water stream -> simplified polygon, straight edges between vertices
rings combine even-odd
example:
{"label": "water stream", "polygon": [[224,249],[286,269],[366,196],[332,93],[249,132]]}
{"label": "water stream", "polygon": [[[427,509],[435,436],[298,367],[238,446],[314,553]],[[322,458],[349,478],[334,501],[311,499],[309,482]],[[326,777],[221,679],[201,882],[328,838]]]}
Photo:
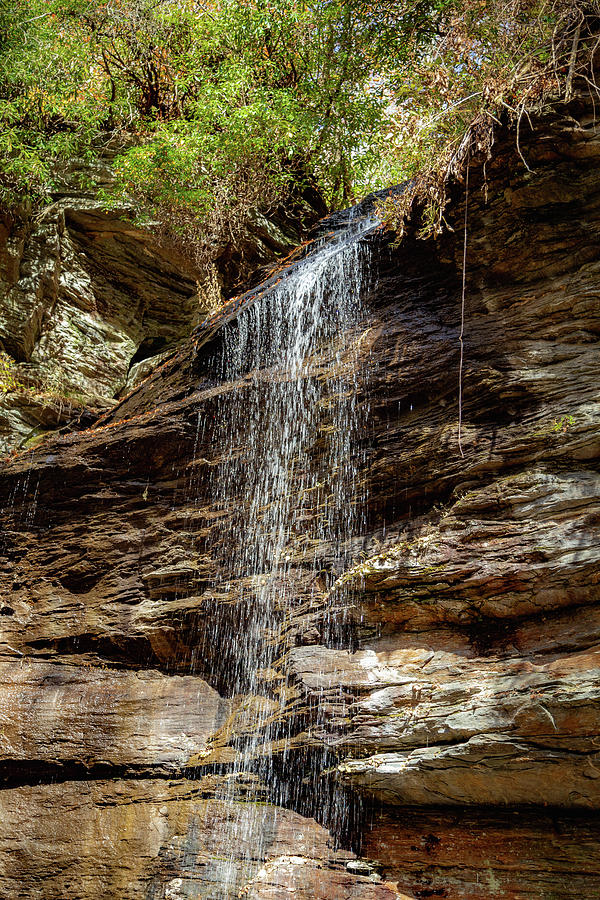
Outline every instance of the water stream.
{"label": "water stream", "polygon": [[[370,275],[368,242],[363,239],[376,225],[370,218],[355,218],[335,235],[323,239],[275,288],[226,326],[213,366],[223,387],[210,428],[210,441],[216,452],[205,487],[219,523],[212,529],[211,552],[219,573],[214,588],[231,612],[215,616],[205,641],[220,656],[224,669],[221,689],[238,703],[235,770],[258,773],[274,802],[284,802],[287,737],[284,709],[287,693],[272,671],[275,661],[285,647],[286,629],[298,604],[322,601],[323,586],[318,577],[328,556],[331,579],[349,564],[351,537],[361,531],[366,499],[357,479],[362,457],[359,438],[368,411],[357,384],[363,299]],[[222,897],[235,896],[236,860],[240,846],[251,846],[254,861],[262,857],[261,805],[251,804],[234,817],[231,853],[221,867]],[[231,779],[223,797],[235,811],[236,779]],[[268,747],[275,741],[277,761]]]}

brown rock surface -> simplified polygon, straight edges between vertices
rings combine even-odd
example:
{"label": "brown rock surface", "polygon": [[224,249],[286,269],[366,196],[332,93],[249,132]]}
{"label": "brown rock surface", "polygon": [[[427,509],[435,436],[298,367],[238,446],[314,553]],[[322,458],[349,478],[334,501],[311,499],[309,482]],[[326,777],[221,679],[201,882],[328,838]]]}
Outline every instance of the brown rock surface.
{"label": "brown rock surface", "polygon": [[[0,847],[3,863],[0,872],[0,889],[3,897],[33,900],[81,900],[92,897],[112,897],[127,900],[141,897],[156,900],[207,900],[221,895],[225,883],[232,896],[262,898],[299,897],[317,900],[346,897],[359,900],[392,900],[398,896],[394,889],[346,871],[346,864],[354,855],[332,849],[328,832],[313,820],[280,808],[241,801],[229,803],[207,798],[201,782],[143,780],[93,780],[13,788],[0,792],[1,831]],[[293,885],[288,884],[290,867],[294,868]]]}
{"label": "brown rock surface", "polygon": [[2,398],[0,409],[0,450],[5,452],[46,431],[56,429],[88,408],[105,409],[126,386],[132,365],[166,347],[173,348],[206,313],[206,301],[200,298],[194,269],[174,251],[167,250],[148,233],[121,219],[122,209],[108,214],[94,199],[72,196],[60,198],[32,222],[15,223],[0,246],[0,346],[20,364],[14,370],[18,388]]}
{"label": "brown rock surface", "polygon": [[128,208],[106,209],[91,190],[82,190],[80,178],[105,188],[112,180],[110,166],[114,151],[106,151],[107,157],[96,170],[76,161],[55,201],[36,215],[0,223],[0,349],[15,359],[15,389],[0,396],[0,454],[4,454],[70,422],[84,427],[166,360],[219,300],[256,269],[261,270],[298,244],[317,214],[309,204],[296,200],[289,210],[279,209],[270,218],[256,211],[246,225],[240,247],[223,247],[212,278],[175,247],[135,224]]}
{"label": "brown rock surface", "polygon": [[515,900],[569,900],[576,897],[594,897],[600,894],[600,870],[599,863],[600,819],[588,813],[569,817],[556,810],[479,810],[475,813],[463,810],[436,809],[432,811],[408,808],[397,815],[388,812],[375,814],[365,832],[364,853],[377,857],[381,874],[397,885],[400,891],[411,898],[448,897],[475,900],[499,897]]}
{"label": "brown rock surface", "polygon": [[125,671],[23,660],[19,663],[0,663],[0,709],[4,724],[0,738],[0,761],[5,771],[16,777],[19,762],[23,764],[27,773],[27,761],[63,770],[73,764],[88,768],[112,766],[134,772],[152,770],[159,774],[176,770],[185,764],[191,752],[202,752],[211,734],[221,726],[229,713],[230,704],[199,678],[172,676],[150,671]]}
{"label": "brown rock surface", "polygon": [[[459,187],[447,217],[456,230],[424,244],[408,237],[396,248],[381,231],[368,238],[378,279],[369,292],[366,322],[322,348],[305,377],[324,381],[358,349],[357,393],[369,416],[357,450],[357,494],[368,494],[365,527],[347,547],[311,537],[322,497],[304,505],[304,520],[289,549],[291,573],[275,612],[278,629],[252,637],[253,611],[262,572],[233,573],[237,548],[219,546],[223,519],[234,518],[247,498],[240,483],[224,505],[213,495],[210,473],[220,464],[219,427],[233,404],[263,398],[270,376],[224,384],[218,371],[219,323],[212,322],[208,344],[200,331],[92,429],[55,436],[6,462],[0,484],[0,634],[4,790],[0,837],[7,851],[1,891],[9,898],[135,898],[248,897],[417,898],[576,898],[599,894],[600,710],[598,687],[600,444],[598,389],[600,314],[600,131],[586,102],[579,99],[521,134],[521,146],[534,172],[522,168],[512,135],[500,132],[487,170],[487,201],[479,164],[474,162],[470,188],[462,450],[457,444],[462,202]],[[267,648],[267,663],[250,688],[232,684],[242,656],[253,654],[252,640]],[[349,851],[333,851],[326,827],[374,862],[373,876],[351,871]],[[325,405],[319,431],[307,453],[328,485]],[[222,868],[229,859],[235,874],[228,884]],[[265,844],[247,852],[259,831]]]}

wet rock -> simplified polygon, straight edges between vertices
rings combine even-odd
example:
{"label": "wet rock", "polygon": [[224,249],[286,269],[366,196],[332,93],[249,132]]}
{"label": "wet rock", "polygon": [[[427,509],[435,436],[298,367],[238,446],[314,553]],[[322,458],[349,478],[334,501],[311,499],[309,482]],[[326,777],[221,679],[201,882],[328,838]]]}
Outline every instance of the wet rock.
{"label": "wet rock", "polygon": [[599,844],[600,826],[599,814],[588,811],[568,815],[558,810],[531,809],[511,810],[462,810],[405,808],[399,815],[391,811],[372,810],[370,823],[365,832],[364,852],[376,855],[384,877],[396,884],[401,894],[413,898],[440,896],[472,900],[486,900],[493,897],[545,900],[550,896],[566,900],[596,895],[600,890]]}
{"label": "wet rock", "polygon": [[10,788],[0,793],[0,808],[3,824],[0,845],[5,864],[0,875],[0,889],[4,897],[46,900],[81,900],[95,896],[171,900],[175,898],[248,897],[259,898],[292,896],[325,900],[345,896],[361,900],[391,900],[399,895],[393,890],[348,873],[344,865],[350,854],[330,848],[328,832],[313,821],[283,808],[240,800],[227,803],[207,796],[205,786],[178,780],[141,780],[81,781]]}
{"label": "wet rock", "polygon": [[[224,453],[214,423],[236,404],[261,403],[272,373],[223,384],[216,363],[228,314],[197,332],[92,427],[53,436],[8,461],[0,481],[0,636],[7,731],[0,831],[8,862],[2,891],[8,897],[234,897],[330,897],[567,898],[596,895],[598,889],[599,721],[598,403],[600,130],[580,99],[564,115],[551,116],[520,137],[534,174],[520,164],[512,135],[500,133],[487,167],[487,201],[478,164],[471,171],[461,448],[458,442],[457,392],[463,212],[459,190],[447,216],[456,230],[424,244],[407,237],[398,248],[380,231],[369,238],[374,270],[365,323],[319,349],[304,375],[322,381],[353,359],[352,381],[370,414],[354,452],[357,507],[365,491],[369,500],[360,534],[346,544],[316,538],[332,464],[326,452],[327,410],[311,445],[295,464],[298,485],[309,463],[322,467],[321,498],[304,498],[289,548],[290,572],[285,584],[275,583],[272,629],[256,635],[254,611],[266,572],[236,570],[239,547],[223,546],[224,527],[248,500],[242,478],[225,505],[210,485]],[[82,278],[41,280],[12,340],[33,359],[46,327],[55,334],[95,315]],[[117,260],[126,246],[129,277],[135,272],[131,241],[139,241],[86,209],[65,213],[64,226],[78,259]],[[124,382],[127,355],[151,334],[137,323],[124,330],[104,368],[90,373],[90,391]],[[353,854],[332,849],[334,831],[375,865],[381,884],[346,868]],[[27,238],[16,235],[5,267],[14,281]],[[266,663],[249,685],[238,680],[259,647]],[[164,278],[159,306],[148,310],[154,325],[166,315],[169,279]],[[36,325],[45,303],[56,304],[57,320]],[[58,775],[52,752],[60,763],[61,785],[24,783]],[[157,267],[136,245],[149,284]],[[259,818],[266,844],[256,849]],[[58,304],[69,294],[73,312]],[[174,770],[189,779],[168,781]],[[331,832],[309,818],[318,814]],[[22,848],[37,848],[33,862]]]}
{"label": "wet rock", "polygon": [[373,874],[373,866],[365,860],[358,859],[356,860],[352,860],[346,864],[346,868],[350,873],[359,875],[368,876]]}
{"label": "wet rock", "polygon": [[55,404],[94,408],[98,417],[117,397],[125,395],[174,354],[181,342],[226,294],[257,270],[263,271],[276,257],[295,248],[315,219],[315,210],[307,203],[292,202],[289,210],[281,208],[268,217],[256,210],[246,223],[239,246],[223,248],[214,276],[216,288],[208,290],[206,270],[199,271],[192,259],[145,228],[136,226],[130,209],[123,207],[108,209],[94,197],[94,191],[81,189],[81,177],[106,188],[111,182],[114,147],[94,170],[74,161],[73,171],[64,173],[64,183],[54,202],[32,217],[0,224],[0,346],[16,360],[15,376],[19,384],[35,395],[26,405],[20,397],[0,397],[0,455],[26,444],[28,439],[64,424],[52,414]]}
{"label": "wet rock", "polygon": [[323,866],[311,858],[296,855],[282,856],[268,861],[243,890],[239,896],[256,900],[298,898],[305,900],[333,900],[342,896],[351,900],[397,900],[402,897],[393,884],[375,884],[360,871],[360,864],[355,870],[352,863],[347,864],[346,872],[340,871],[323,870]]}

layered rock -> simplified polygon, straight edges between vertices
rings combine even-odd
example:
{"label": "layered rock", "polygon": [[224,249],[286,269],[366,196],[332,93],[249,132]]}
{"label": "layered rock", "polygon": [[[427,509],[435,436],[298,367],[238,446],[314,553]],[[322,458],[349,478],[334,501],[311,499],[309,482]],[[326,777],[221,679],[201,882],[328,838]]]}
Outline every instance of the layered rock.
{"label": "layered rock", "polygon": [[0,285],[3,294],[0,334],[1,346],[19,363],[15,370],[16,389],[2,399],[2,449],[6,452],[20,442],[67,423],[88,408],[105,410],[136,374],[136,363],[168,347],[173,348],[207,311],[192,268],[182,257],[160,245],[150,234],[123,219],[125,209],[109,213],[91,198],[63,197],[32,220],[15,224],[6,239]]}
{"label": "layered rock", "polygon": [[598,853],[598,826],[588,813],[566,815],[559,810],[535,809],[503,809],[451,810],[441,807],[434,812],[405,807],[399,814],[384,812],[366,829],[363,852],[378,857],[387,875],[404,895],[415,898],[450,897],[484,900],[492,896],[519,899],[554,897],[561,898],[596,896],[600,887],[597,861]]}
{"label": "layered rock", "polygon": [[23,660],[19,665],[4,663],[0,665],[1,692],[5,723],[0,741],[3,765],[7,777],[17,779],[22,765],[22,778],[28,779],[31,763],[43,772],[55,768],[59,776],[78,766],[82,771],[109,766],[136,773],[151,770],[154,774],[165,775],[179,770],[192,753],[204,749],[210,736],[228,718],[230,704],[198,677],[168,677],[155,671],[128,671]]}
{"label": "layered rock", "polygon": [[252,898],[281,897],[347,897],[351,900],[395,900],[397,891],[378,878],[350,873],[346,868],[353,855],[331,849],[328,833],[314,821],[268,804],[262,805],[260,822],[253,814],[253,806],[241,800],[226,804],[206,797],[213,787],[181,781],[139,780],[81,781],[15,788],[0,795],[3,826],[0,842],[5,863],[0,874],[0,887],[5,897],[56,900],[96,897],[157,898],[172,900],[222,896],[223,886],[228,885],[229,895]]}
{"label": "layered rock", "polygon": [[0,222],[0,348],[16,361],[13,390],[0,394],[0,454],[27,445],[46,433],[69,425],[85,427],[175,352],[194,327],[240,283],[295,247],[316,218],[317,210],[299,198],[282,205],[269,218],[256,209],[246,224],[239,247],[224,246],[214,264],[199,269],[191,253],[184,254],[172,243],[136,223],[132,210],[122,205],[109,209],[98,196],[98,188],[109,189],[113,179],[111,163],[117,148],[110,148],[96,165],[75,161],[71,171],[65,172],[51,204],[35,214],[27,213]]}
{"label": "layered rock", "polygon": [[[231,673],[248,647],[261,572],[232,576],[233,547],[216,549],[223,517],[234,517],[244,500],[243,484],[224,510],[211,491],[211,473],[221,462],[214,416],[262,393],[270,375],[223,384],[217,363],[222,331],[246,301],[208,324],[90,430],[53,437],[7,462],[2,478],[2,697],[9,724],[2,747],[4,810],[0,836],[10,854],[2,888],[6,897],[234,897],[322,897],[573,898],[600,893],[600,742],[598,689],[599,457],[598,401],[600,129],[581,98],[521,134],[521,148],[534,172],[522,167],[512,134],[502,132],[484,171],[475,160],[470,179],[462,430],[459,446],[457,397],[464,197],[459,186],[447,217],[456,230],[428,243],[406,238],[397,248],[381,230],[368,238],[378,279],[369,292],[365,322],[321,348],[306,376],[325,381],[338,366],[352,363],[360,400],[369,407],[368,422],[357,449],[356,495],[368,494],[365,527],[343,548],[333,540],[306,541],[320,508],[305,503],[306,527],[288,547],[291,568],[277,613],[280,629],[259,639],[273,644],[268,667],[255,680],[256,696],[233,695]],[[307,457],[326,466],[327,409]],[[349,850],[336,850],[328,828],[370,861],[364,869]],[[38,848],[26,868],[15,827]],[[240,752],[252,740],[254,757]]]}

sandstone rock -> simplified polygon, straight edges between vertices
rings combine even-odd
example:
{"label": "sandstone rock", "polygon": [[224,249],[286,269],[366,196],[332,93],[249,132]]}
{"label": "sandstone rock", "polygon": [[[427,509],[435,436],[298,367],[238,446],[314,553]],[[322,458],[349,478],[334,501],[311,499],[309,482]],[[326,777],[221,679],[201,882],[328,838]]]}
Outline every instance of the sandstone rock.
{"label": "sandstone rock", "polygon": [[[520,475],[511,475],[465,493],[435,524],[425,525],[418,534],[359,565],[339,580],[340,591],[367,591],[369,605],[391,604],[394,625],[416,630],[443,623],[474,624],[483,619],[516,619],[542,610],[546,613],[560,606],[575,606],[593,600],[600,581],[600,550],[596,542],[598,516],[600,512],[600,476],[594,470],[582,469],[552,474],[534,469]],[[380,622],[380,612],[373,617]]]}
{"label": "sandstone rock", "polygon": [[0,707],[4,723],[0,741],[0,764],[9,777],[15,778],[21,765],[27,778],[28,760],[33,760],[37,769],[64,770],[72,766],[91,769],[111,766],[120,771],[149,771],[165,774],[182,768],[192,754],[204,751],[212,733],[218,729],[229,714],[229,704],[198,677],[168,677],[157,672],[127,671],[47,663],[22,659],[20,663],[0,663]]}
{"label": "sandstone rock", "polygon": [[221,288],[227,293],[258,269],[272,263],[276,256],[295,248],[316,216],[310,204],[292,202],[295,219],[283,207],[269,217],[256,210],[247,222],[241,246],[224,248],[214,276],[218,297],[209,296],[206,272],[146,228],[137,227],[128,208],[106,209],[91,190],[80,187],[82,179],[107,188],[113,179],[110,164],[116,150],[113,146],[95,168],[75,160],[71,171],[64,171],[62,189],[57,191],[55,201],[33,218],[0,227],[0,346],[17,361],[16,378],[35,395],[24,412],[22,399],[4,396],[0,405],[0,454],[25,445],[27,439],[64,424],[52,414],[55,404],[95,408],[96,416],[119,396],[128,392],[173,354],[179,344],[219,301]]}
{"label": "sandstone rock", "polygon": [[407,752],[376,755],[365,760],[352,760],[338,766],[342,779],[364,789],[377,798],[392,805],[401,804],[422,806],[432,804],[499,804],[520,805],[539,804],[563,807],[597,808],[600,798],[600,771],[595,764],[599,761],[596,755],[571,754],[546,747],[539,748],[504,736],[480,734],[456,745],[429,747]]}
{"label": "sandstone rock", "polygon": [[[223,384],[218,363],[222,337],[252,293],[206,323],[92,427],[55,435],[6,462],[0,484],[0,647],[9,720],[0,838],[6,848],[6,897],[219,897],[246,889],[246,896],[371,897],[573,898],[598,894],[598,690],[599,564],[598,401],[600,132],[582,98],[523,132],[520,145],[536,172],[524,172],[511,135],[500,133],[487,167],[487,203],[478,161],[471,170],[461,450],[458,444],[457,382],[463,209],[459,190],[447,216],[455,230],[425,244],[408,237],[397,248],[379,231],[369,239],[374,269],[365,323],[320,348],[304,375],[325,382],[336,369],[354,362],[353,383],[369,417],[354,452],[356,507],[368,495],[362,531],[346,544],[319,538],[320,499],[302,501],[303,519],[289,547],[290,577],[277,589],[269,632],[255,634],[255,609],[265,572],[236,570],[237,547],[222,547],[223,522],[235,519],[247,499],[241,482],[223,504],[210,485],[223,454],[216,426],[237,403],[261,403],[273,373]],[[78,260],[121,262],[132,279],[134,246],[144,263],[147,290],[160,263],[139,252],[139,241],[85,209],[65,212],[64,229]],[[33,359],[49,321],[37,330],[38,315],[58,282],[56,333],[94,313],[82,279],[47,280],[30,301],[15,341]],[[161,284],[150,331],[126,321],[100,375],[109,393],[168,311],[169,278]],[[327,403],[317,433],[297,466],[318,466],[323,496],[330,479]],[[332,851],[328,830],[310,820],[313,813],[368,860],[383,882],[349,872],[350,851]],[[246,685],[235,679],[259,645],[265,665]],[[5,269],[13,279],[25,237],[16,236]],[[63,783],[33,785],[56,776],[55,744]],[[21,732],[11,717],[11,709],[23,710]],[[68,679],[53,687],[39,673]],[[240,458],[252,466],[247,447],[238,447]],[[189,778],[167,782],[173,769]]]}
{"label": "sandstone rock", "polygon": [[89,897],[148,898],[166,900],[250,897],[257,898],[296,896],[321,900],[345,896],[358,900],[390,900],[398,896],[396,891],[347,872],[344,864],[351,854],[331,849],[328,832],[313,821],[288,810],[248,801],[207,799],[201,782],[143,780],[81,781],[10,788],[0,793],[2,828],[0,846],[5,862],[0,873],[0,889],[4,898],[34,900],[82,900]]}
{"label": "sandstone rock", "polygon": [[397,900],[403,896],[391,885],[374,883],[359,872],[323,871],[323,867],[312,859],[297,855],[272,858],[243,889],[240,896],[258,900],[286,900],[286,898],[302,898],[302,900],[331,900],[340,897],[352,899],[364,898],[368,900]]}
{"label": "sandstone rock", "polygon": [[363,852],[377,858],[383,876],[398,885],[399,890],[411,898],[444,897],[477,900],[499,897],[515,900],[574,900],[578,897],[595,896],[600,890],[599,850],[600,822],[597,815],[589,812],[567,815],[557,810],[479,810],[475,813],[464,810],[422,809],[406,808],[399,814],[374,810],[365,833]]}
{"label": "sandstone rock", "polygon": [[20,363],[15,376],[35,389],[40,417],[31,404],[26,416],[7,397],[3,399],[8,411],[0,437],[0,451],[6,452],[33,432],[32,426],[47,430],[62,424],[45,410],[58,402],[65,408],[72,403],[100,408],[125,386],[130,365],[138,360],[182,339],[207,310],[198,295],[195,273],[184,259],[162,247],[150,234],[121,219],[124,209],[106,213],[97,201],[70,195],[60,199],[38,216],[34,226],[15,226],[16,234],[5,237],[4,275],[0,269],[0,293],[3,297],[0,318],[0,343]]}

